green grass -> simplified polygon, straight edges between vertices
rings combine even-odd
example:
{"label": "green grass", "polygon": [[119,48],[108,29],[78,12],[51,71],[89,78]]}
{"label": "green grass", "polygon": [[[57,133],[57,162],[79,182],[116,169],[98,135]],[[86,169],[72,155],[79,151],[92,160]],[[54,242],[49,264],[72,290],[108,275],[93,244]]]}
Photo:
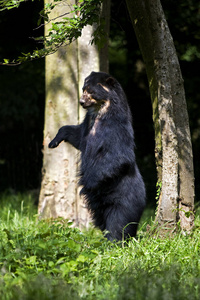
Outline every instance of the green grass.
{"label": "green grass", "polygon": [[56,220],[38,221],[36,208],[33,204],[33,198],[27,194],[2,194],[0,200],[1,209],[0,214],[0,299],[4,300],[31,299],[43,300],[50,299],[58,300],[69,299],[104,299],[135,300],[146,299],[150,300],[189,299],[200,299],[200,236],[199,232],[200,224],[199,214],[196,218],[196,227],[190,236],[178,234],[170,238],[161,239],[146,231],[146,227],[154,213],[152,210],[147,209],[142,220],[137,239],[132,239],[126,247],[116,244],[112,244],[106,241],[98,230],[92,229],[86,232],[82,232],[76,228],[72,228],[72,224],[62,219]]}

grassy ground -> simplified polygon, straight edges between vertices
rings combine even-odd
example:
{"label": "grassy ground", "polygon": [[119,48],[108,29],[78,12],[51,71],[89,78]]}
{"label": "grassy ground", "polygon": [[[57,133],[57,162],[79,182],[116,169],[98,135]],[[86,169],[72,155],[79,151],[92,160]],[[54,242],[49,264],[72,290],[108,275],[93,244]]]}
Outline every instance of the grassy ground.
{"label": "grassy ground", "polygon": [[0,214],[0,299],[4,300],[31,299],[41,300],[52,299],[56,300],[71,299],[107,299],[132,299],[165,300],[176,299],[200,299],[200,220],[197,213],[196,220],[196,227],[190,236],[178,234],[172,238],[161,239],[146,231],[146,225],[150,222],[150,216],[155,213],[147,209],[142,219],[138,239],[132,239],[126,247],[107,242],[99,231],[92,229],[87,232],[82,232],[77,229],[72,228],[70,223],[61,219],[56,221],[38,221],[32,197],[27,194],[22,195],[3,194],[0,200],[1,209]]}

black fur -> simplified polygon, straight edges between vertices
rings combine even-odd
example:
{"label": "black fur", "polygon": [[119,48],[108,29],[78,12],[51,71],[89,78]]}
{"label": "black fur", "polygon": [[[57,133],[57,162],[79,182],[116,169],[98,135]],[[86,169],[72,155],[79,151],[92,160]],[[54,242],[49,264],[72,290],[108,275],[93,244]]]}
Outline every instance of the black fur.
{"label": "black fur", "polygon": [[81,191],[87,201],[88,207],[92,214],[95,225],[99,227],[102,231],[108,231],[107,238],[111,240],[120,240],[124,237],[135,236],[138,224],[145,205],[145,187],[136,163],[134,149],[134,134],[132,126],[132,119],[129,107],[123,90],[120,84],[114,78],[107,74],[102,72],[92,72],[85,80],[83,88],[83,94],[80,100],[81,105],[88,110],[84,120],[80,125],[70,126],[64,126],[60,128],[55,138],[50,142],[49,147],[52,148],[57,147],[61,141],[68,142],[81,151],[80,183],[83,187]]}

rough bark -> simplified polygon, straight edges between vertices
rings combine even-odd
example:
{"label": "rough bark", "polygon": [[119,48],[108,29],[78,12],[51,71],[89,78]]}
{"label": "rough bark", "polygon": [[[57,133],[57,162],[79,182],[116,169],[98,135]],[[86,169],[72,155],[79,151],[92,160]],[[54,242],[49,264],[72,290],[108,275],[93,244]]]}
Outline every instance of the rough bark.
{"label": "rough bark", "polygon": [[[46,57],[45,63],[46,87],[45,123],[44,130],[43,155],[43,168],[42,170],[43,176],[40,194],[38,211],[41,218],[49,218],[62,217],[74,220],[76,219],[76,177],[76,159],[77,151],[68,145],[63,143],[53,151],[48,148],[48,144],[61,126],[67,123],[72,124],[78,124],[78,92],[77,88],[78,84],[78,72],[77,49],[77,44],[76,42],[68,46],[62,47],[54,54]],[[59,5],[52,13],[51,18],[54,18],[60,15],[66,10],[66,6]],[[48,31],[49,26],[47,24],[44,30]]]}
{"label": "rough bark", "polygon": [[192,149],[189,126],[188,116],[182,76],[172,37],[169,30],[160,1],[142,0],[126,0],[131,19],[146,66],[146,70],[150,89],[153,111],[153,119],[155,127],[155,152],[158,175],[158,181],[162,183],[162,189],[160,194],[157,215],[158,224],[168,229],[175,229],[178,219],[183,230],[190,230],[193,225],[193,212],[188,219],[184,213],[188,211],[193,211],[194,201],[194,183],[193,160]]}
{"label": "rough bark", "polygon": [[[46,96],[45,119],[44,133],[43,166],[43,176],[40,194],[38,211],[41,218],[54,218],[61,217],[72,220],[78,225],[87,225],[89,221],[89,215],[85,205],[79,195],[79,190],[77,186],[78,152],[70,145],[66,143],[62,143],[55,149],[48,149],[48,144],[55,135],[60,127],[67,124],[78,124],[82,120],[84,112],[80,110],[79,100],[84,78],[89,75],[91,71],[99,71],[99,59],[98,52],[95,46],[90,44],[92,27],[88,25],[83,31],[82,37],[68,46],[62,47],[54,54],[46,57]],[[53,10],[54,15],[51,15],[51,19],[66,12],[68,6],[60,4],[55,11]],[[48,26],[46,26],[46,31],[48,31]]]}

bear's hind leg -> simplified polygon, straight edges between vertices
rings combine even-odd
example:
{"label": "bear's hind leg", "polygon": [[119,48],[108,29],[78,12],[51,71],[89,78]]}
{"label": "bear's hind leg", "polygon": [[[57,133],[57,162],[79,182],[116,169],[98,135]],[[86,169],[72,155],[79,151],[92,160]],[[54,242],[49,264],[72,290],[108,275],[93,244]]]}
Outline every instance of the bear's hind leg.
{"label": "bear's hind leg", "polygon": [[139,220],[125,208],[118,204],[117,205],[113,205],[106,209],[104,213],[104,219],[106,224],[105,227],[107,232],[106,235],[107,239],[112,241],[116,240],[118,241],[127,239],[127,238],[136,236],[137,229]]}

